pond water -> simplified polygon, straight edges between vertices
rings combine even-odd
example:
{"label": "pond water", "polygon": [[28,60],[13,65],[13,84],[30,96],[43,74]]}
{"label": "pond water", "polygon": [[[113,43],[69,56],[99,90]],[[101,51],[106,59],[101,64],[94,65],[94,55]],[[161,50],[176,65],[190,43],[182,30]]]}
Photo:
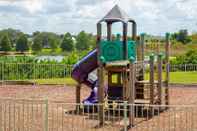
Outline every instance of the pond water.
{"label": "pond water", "polygon": [[54,61],[61,62],[64,58],[65,57],[60,55],[56,56],[53,56],[48,55],[44,56],[36,56],[35,59],[39,61],[45,60]]}

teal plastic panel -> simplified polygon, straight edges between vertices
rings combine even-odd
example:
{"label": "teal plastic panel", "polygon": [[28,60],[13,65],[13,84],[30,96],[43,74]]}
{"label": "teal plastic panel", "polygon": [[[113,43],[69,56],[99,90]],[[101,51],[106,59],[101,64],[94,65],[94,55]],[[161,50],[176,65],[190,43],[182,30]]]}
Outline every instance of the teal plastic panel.
{"label": "teal plastic panel", "polygon": [[[124,56],[123,47],[123,42],[121,41],[101,41],[100,46],[101,52],[101,56],[104,57],[105,61],[107,62],[118,61],[123,60],[123,54]],[[128,47],[128,57],[129,59],[132,55],[135,59],[136,57],[136,45],[134,41],[128,41],[127,45]]]}

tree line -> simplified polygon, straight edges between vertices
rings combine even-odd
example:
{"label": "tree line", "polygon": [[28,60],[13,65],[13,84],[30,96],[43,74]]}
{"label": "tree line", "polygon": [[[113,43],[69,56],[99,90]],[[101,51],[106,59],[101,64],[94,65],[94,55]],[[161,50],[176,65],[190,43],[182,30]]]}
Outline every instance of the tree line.
{"label": "tree line", "polygon": [[31,50],[34,52],[39,52],[43,50],[41,49],[51,49],[51,51],[56,51],[54,50],[60,49],[64,52],[71,52],[76,50],[81,51],[87,50],[93,48],[95,48],[96,44],[96,38],[93,34],[87,33],[84,31],[82,31],[76,35],[73,35],[69,33],[62,34],[60,35],[55,33],[49,32],[35,32],[31,35],[27,34],[24,33],[19,30],[9,29],[5,29],[7,30],[1,30],[0,33],[0,51],[6,51],[4,52],[10,51],[14,51],[25,52]]}

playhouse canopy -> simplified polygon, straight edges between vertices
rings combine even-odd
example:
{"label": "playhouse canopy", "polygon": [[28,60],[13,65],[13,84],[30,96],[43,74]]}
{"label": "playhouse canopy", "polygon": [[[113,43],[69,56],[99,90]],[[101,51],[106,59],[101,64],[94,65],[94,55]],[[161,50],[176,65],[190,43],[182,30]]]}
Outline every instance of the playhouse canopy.
{"label": "playhouse canopy", "polygon": [[129,21],[135,21],[131,19],[130,19],[128,15],[117,5],[115,5],[107,14],[103,19],[98,22],[102,22],[104,21],[109,22],[114,22],[121,21],[127,23]]}

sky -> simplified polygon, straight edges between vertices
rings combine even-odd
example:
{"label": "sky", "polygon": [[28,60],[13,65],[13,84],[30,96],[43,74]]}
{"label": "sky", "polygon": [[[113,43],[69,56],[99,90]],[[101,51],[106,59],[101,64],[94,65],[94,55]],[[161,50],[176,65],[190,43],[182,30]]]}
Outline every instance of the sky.
{"label": "sky", "polygon": [[75,34],[83,30],[92,33],[96,33],[96,24],[113,6],[117,4],[133,19],[137,22],[138,28],[138,33],[144,32],[155,35],[162,35],[168,32],[175,32],[181,29],[188,29],[189,32],[197,32],[197,0],[0,0],[0,29],[10,28],[19,29],[27,33],[31,33],[37,31],[44,31],[53,32],[61,34],[66,32],[70,32]]}

